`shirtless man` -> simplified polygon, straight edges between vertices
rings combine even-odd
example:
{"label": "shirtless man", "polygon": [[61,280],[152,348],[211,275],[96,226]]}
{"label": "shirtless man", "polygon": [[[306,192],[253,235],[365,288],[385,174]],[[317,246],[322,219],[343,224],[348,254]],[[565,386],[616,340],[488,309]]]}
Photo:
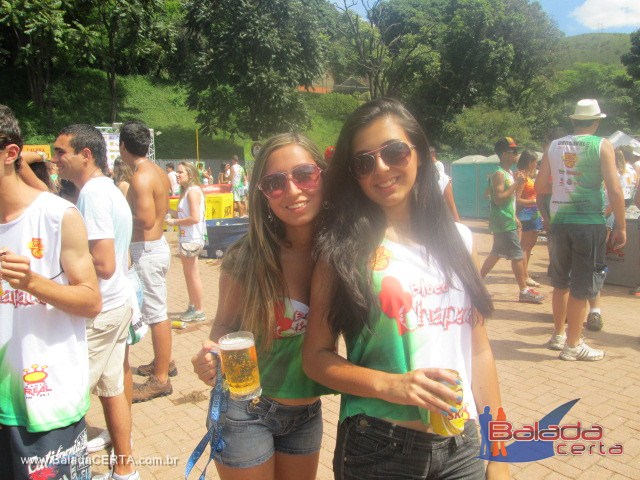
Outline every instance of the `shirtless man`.
{"label": "shirtless man", "polygon": [[143,320],[150,326],[152,337],[154,356],[152,363],[138,367],[138,373],[149,377],[145,383],[134,386],[133,403],[147,401],[157,397],[172,394],[172,388],[169,376],[174,376],[177,372],[174,365],[170,368],[172,342],[170,322],[167,313],[167,301],[166,276],[170,262],[170,251],[169,246],[163,235],[163,222],[169,206],[170,183],[165,170],[147,159],[151,138],[149,129],[141,122],[126,122],[120,129],[120,157],[133,171],[127,198],[133,214],[133,231],[130,253],[143,285],[144,298],[141,312]]}

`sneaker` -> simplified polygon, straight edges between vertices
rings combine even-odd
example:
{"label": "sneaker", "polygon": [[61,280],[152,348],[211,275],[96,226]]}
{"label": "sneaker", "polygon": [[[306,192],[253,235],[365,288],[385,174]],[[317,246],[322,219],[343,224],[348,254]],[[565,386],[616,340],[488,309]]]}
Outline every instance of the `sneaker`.
{"label": "sneaker", "polygon": [[604,358],[604,351],[596,349],[590,347],[581,339],[576,347],[569,347],[566,343],[558,358],[568,361],[597,361]]}
{"label": "sneaker", "polygon": [[[147,377],[153,375],[155,370],[155,360],[152,360],[152,362],[148,364],[137,367],[137,374],[141,376],[145,376]],[[178,374],[176,365],[174,360],[171,360],[169,366],[169,374],[168,372],[169,377],[174,377]]]}
{"label": "sneaker", "polygon": [[111,445],[111,439],[109,433],[107,429],[104,429],[99,435],[92,439],[87,442],[87,449],[88,453],[94,453],[105,449]]}
{"label": "sneaker", "polygon": [[558,351],[562,351],[564,347],[566,339],[566,334],[558,335],[552,334],[551,338],[546,344],[548,349]]}
{"label": "sneaker", "polygon": [[603,326],[602,314],[595,312],[590,312],[587,317],[586,328],[592,331],[598,331],[602,330]]}
{"label": "sneaker", "polygon": [[150,375],[146,382],[134,385],[132,402],[136,403],[148,401],[154,398],[170,395],[173,391],[170,379],[168,379],[166,383],[162,384],[155,375]]}
{"label": "sneaker", "polygon": [[181,318],[189,314],[195,310],[195,306],[191,305],[189,305],[187,309],[178,316]]}
{"label": "sneaker", "polygon": [[541,304],[544,296],[531,288],[527,288],[525,292],[520,292],[519,297],[519,302],[526,303]]}
{"label": "sneaker", "polygon": [[541,284],[536,281],[532,278],[527,278],[526,281],[526,285],[529,287],[533,287],[537,288],[541,287]]}
{"label": "sneaker", "polygon": [[206,316],[204,312],[205,311],[197,310],[192,310],[192,311],[186,314],[184,314],[180,316],[180,320],[184,322],[200,322],[206,320]]}

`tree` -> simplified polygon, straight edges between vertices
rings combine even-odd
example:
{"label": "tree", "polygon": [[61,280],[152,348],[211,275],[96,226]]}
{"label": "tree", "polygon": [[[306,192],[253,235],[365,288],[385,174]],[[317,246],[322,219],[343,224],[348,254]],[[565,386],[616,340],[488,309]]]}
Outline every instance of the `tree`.
{"label": "tree", "polygon": [[640,29],[631,34],[631,47],[629,52],[621,56],[621,61],[626,68],[629,75],[634,80],[640,80]]}
{"label": "tree", "polygon": [[306,129],[309,120],[297,89],[300,85],[308,88],[323,71],[324,50],[318,18],[314,6],[316,1],[284,0],[221,0],[214,2],[207,0],[187,0],[185,23],[196,58],[187,78],[188,106],[198,112],[197,120],[206,134],[224,131],[231,134],[246,134],[255,139],[281,131]]}
{"label": "tree", "polygon": [[[399,96],[416,74],[428,72],[435,63],[431,40],[434,35],[434,23],[420,14],[420,10],[415,8],[415,2],[389,2],[381,0],[363,1],[360,6],[366,12],[366,21],[354,9],[359,3],[355,0],[343,0],[337,8],[342,12],[341,22],[336,23],[336,29],[347,46],[346,52],[354,72],[364,76],[367,80],[370,97],[375,98],[381,96]],[[407,28],[407,21],[414,17],[415,13],[422,21],[413,23],[411,28]],[[424,0],[417,1],[424,6]]]}
{"label": "tree", "polygon": [[0,5],[0,24],[3,28],[8,49],[4,53],[13,60],[13,67],[23,71],[27,82],[31,99],[37,108],[46,112],[51,117],[52,110],[49,92],[55,69],[63,69],[69,66],[74,56],[86,46],[91,34],[81,23],[67,19],[72,6],[72,0],[1,0]]}

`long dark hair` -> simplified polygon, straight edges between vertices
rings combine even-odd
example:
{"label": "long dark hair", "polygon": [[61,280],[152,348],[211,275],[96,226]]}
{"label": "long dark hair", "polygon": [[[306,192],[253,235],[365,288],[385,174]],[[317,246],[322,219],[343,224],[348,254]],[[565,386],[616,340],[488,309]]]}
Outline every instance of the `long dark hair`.
{"label": "long dark hair", "polygon": [[490,297],[444,201],[438,185],[437,172],[429,157],[429,142],[421,127],[411,114],[398,100],[380,98],[368,102],[358,108],[349,116],[341,130],[334,156],[326,173],[325,190],[329,208],[316,242],[316,253],[334,269],[337,278],[333,285],[332,300],[328,320],[333,333],[352,335],[368,327],[368,320],[372,307],[377,308],[378,302],[373,295],[371,285],[371,273],[368,267],[369,260],[382,240],[387,225],[383,210],[364,194],[358,182],[348,170],[352,154],[352,141],[357,132],[379,118],[392,117],[401,126],[415,148],[419,158],[419,164],[411,202],[411,224],[413,240],[426,247],[427,253],[437,259],[446,279],[450,283],[454,275],[458,277],[477,311],[485,317],[492,313],[493,307]]}

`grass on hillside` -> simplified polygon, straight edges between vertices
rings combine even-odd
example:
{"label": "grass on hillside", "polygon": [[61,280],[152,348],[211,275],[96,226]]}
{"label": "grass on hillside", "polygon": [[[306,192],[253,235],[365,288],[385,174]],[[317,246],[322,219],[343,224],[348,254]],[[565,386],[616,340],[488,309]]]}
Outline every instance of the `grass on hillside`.
{"label": "grass on hillside", "polygon": [[596,63],[606,65],[614,65],[622,67],[620,56],[629,52],[631,45],[630,34],[606,33],[591,33],[562,38],[560,46],[561,50],[557,63],[558,70],[564,70],[570,68],[577,63]]}

